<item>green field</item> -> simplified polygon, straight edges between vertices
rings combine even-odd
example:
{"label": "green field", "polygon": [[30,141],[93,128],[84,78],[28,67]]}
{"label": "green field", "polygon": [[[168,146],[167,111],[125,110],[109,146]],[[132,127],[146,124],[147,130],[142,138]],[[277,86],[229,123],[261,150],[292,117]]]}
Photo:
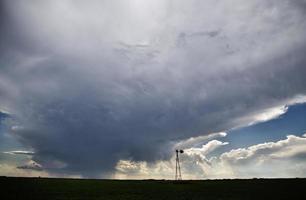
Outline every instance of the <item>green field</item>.
{"label": "green field", "polygon": [[250,199],[306,199],[306,179],[261,179],[239,180],[219,180],[187,181],[178,182],[170,181],[146,180],[134,181],[136,180],[104,180],[82,179],[60,179],[38,178],[16,178],[0,177],[1,199],[5,200],[14,199],[39,199],[43,200],[48,199],[111,199],[131,199],[135,200],[144,199],[172,199],[176,200],[187,199],[241,199],[245,200]]}

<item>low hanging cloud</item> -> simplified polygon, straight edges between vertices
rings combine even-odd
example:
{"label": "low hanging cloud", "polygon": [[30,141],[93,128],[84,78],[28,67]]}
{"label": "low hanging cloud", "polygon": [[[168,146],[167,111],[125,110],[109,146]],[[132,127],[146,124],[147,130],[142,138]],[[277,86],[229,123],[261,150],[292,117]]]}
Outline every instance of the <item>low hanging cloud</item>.
{"label": "low hanging cloud", "polygon": [[72,1],[68,0],[42,1],[1,1],[1,34],[0,57],[1,61],[0,74],[0,108],[8,111],[15,123],[10,133],[24,146],[34,151],[33,160],[53,173],[62,174],[79,174],[86,177],[111,176],[119,160],[143,161],[150,164],[156,161],[169,159],[175,143],[192,138],[205,137],[210,134],[264,121],[277,117],[287,111],[286,106],[304,102],[306,91],[306,65],[305,10],[303,1],[273,0],[268,2],[263,0],[241,1],[169,1],[161,0],[145,2],[136,0],[122,1]]}
{"label": "low hanging cloud", "polygon": [[304,134],[303,137],[300,137],[292,135],[287,136],[287,139],[274,142],[270,142],[256,145],[245,148],[236,149],[229,152],[225,153],[220,156],[220,159],[225,162],[232,163],[238,165],[242,163],[250,162],[250,164],[254,163],[254,160],[256,160],[255,164],[256,163],[266,162],[266,160],[271,160],[286,159],[288,158],[293,159],[297,159],[302,158],[306,156],[306,134]]}
{"label": "low hanging cloud", "polygon": [[227,136],[227,133],[223,132],[218,132],[220,133],[212,133],[208,135],[205,135],[196,137],[192,137],[186,140],[180,141],[175,143],[174,148],[175,149],[185,149],[193,147],[200,146],[210,140],[214,138],[223,137]]}
{"label": "low hanging cloud", "polygon": [[26,164],[21,166],[17,166],[17,169],[29,170],[36,171],[40,171],[44,170],[41,165],[35,162],[35,161],[31,161]]}
{"label": "low hanging cloud", "polygon": [[[200,148],[194,148],[186,149],[184,154],[181,154],[181,164],[183,176],[184,179],[198,179],[247,178],[261,177],[268,178],[280,178],[305,177],[306,169],[306,163],[305,159],[306,153],[306,133],[302,137],[290,135],[285,139],[274,142],[270,142],[258,144],[245,148],[233,149],[227,152],[222,153],[217,156],[210,156],[210,153],[219,148],[229,143],[216,140],[209,141]],[[117,164],[115,178],[132,178],[139,179],[148,177],[153,178],[167,178],[171,179],[174,177],[175,161],[175,157],[173,157],[168,161],[160,161],[153,165],[149,165],[144,162],[135,162],[127,160],[122,160]]]}
{"label": "low hanging cloud", "polygon": [[273,178],[282,177],[286,178],[291,177],[305,177],[306,167],[305,168],[306,144],[306,136],[305,134],[301,137],[293,135],[289,135],[286,139],[275,142],[269,142],[251,146],[247,148],[235,149],[228,152],[224,153],[216,160],[212,160],[212,162],[219,162],[220,166],[225,167],[232,175],[232,177],[252,178],[253,177],[266,177]]}
{"label": "low hanging cloud", "polygon": [[194,154],[206,155],[213,151],[219,147],[225,145],[229,144],[227,143],[229,142],[222,142],[217,140],[213,140],[211,141],[210,141],[206,144],[201,146],[203,147],[199,148],[190,148],[186,150],[187,155]]}

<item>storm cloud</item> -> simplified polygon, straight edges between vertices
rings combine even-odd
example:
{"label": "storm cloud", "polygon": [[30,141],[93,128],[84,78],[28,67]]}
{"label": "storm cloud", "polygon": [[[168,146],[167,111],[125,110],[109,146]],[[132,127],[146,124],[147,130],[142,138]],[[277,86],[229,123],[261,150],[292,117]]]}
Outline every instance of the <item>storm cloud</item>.
{"label": "storm cloud", "polygon": [[104,1],[60,0],[40,1],[36,0],[18,1],[1,1],[1,25],[0,108],[8,111],[15,121],[10,131],[18,141],[35,152],[32,159],[43,168],[47,168],[50,173],[79,174],[87,177],[108,176],[112,173],[118,161],[126,159],[136,161],[152,162],[169,158],[174,143],[194,137],[203,136],[270,119],[284,113],[287,105],[304,102],[306,93],[306,36],[305,6],[305,1],[273,0],[268,2],[263,0],[239,1],[167,1],[163,0],[147,1],[134,0],[124,1]]}

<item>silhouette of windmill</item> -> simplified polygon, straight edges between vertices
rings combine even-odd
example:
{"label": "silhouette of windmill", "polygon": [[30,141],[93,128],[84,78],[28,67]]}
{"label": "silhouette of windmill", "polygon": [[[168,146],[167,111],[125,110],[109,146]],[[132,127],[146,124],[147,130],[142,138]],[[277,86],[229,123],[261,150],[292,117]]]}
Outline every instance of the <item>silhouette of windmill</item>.
{"label": "silhouette of windmill", "polygon": [[175,176],[175,180],[182,180],[181,171],[179,157],[179,153],[184,153],[184,151],[182,150],[176,150],[176,165]]}

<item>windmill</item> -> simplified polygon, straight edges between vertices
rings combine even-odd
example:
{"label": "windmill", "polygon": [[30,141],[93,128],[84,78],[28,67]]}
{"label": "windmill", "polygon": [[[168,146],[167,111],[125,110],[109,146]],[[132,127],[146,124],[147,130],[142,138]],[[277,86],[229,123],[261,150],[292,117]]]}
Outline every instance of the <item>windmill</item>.
{"label": "windmill", "polygon": [[180,153],[184,153],[184,151],[182,150],[178,150],[178,149],[174,152],[176,152],[176,165],[175,176],[175,180],[182,180],[181,171],[180,165],[179,156]]}

